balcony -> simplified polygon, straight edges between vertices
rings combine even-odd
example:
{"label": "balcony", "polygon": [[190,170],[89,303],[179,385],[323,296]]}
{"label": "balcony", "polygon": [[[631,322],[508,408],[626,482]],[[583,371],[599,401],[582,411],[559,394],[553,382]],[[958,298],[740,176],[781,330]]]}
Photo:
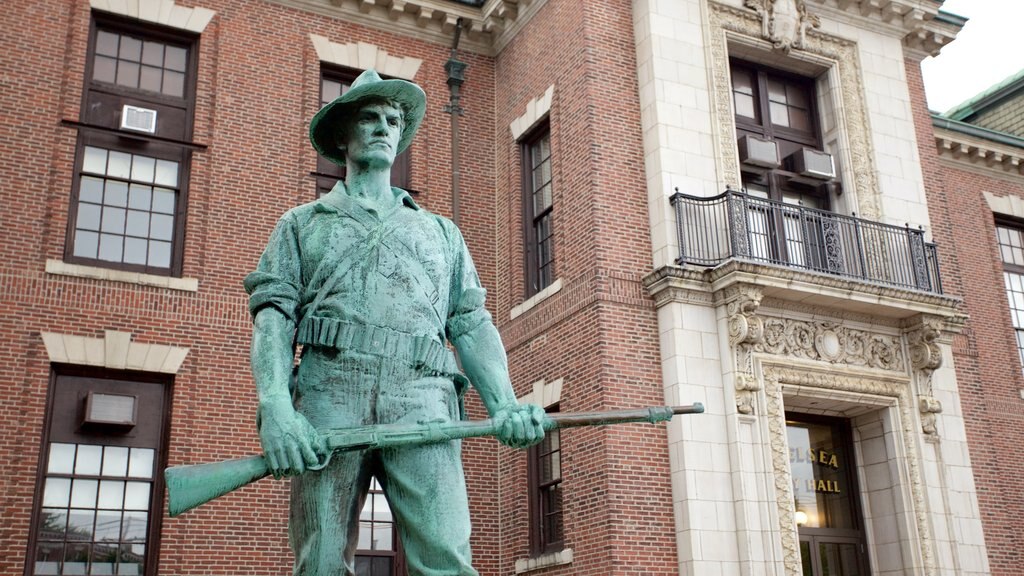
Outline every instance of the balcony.
{"label": "balcony", "polygon": [[670,199],[676,215],[680,253],[676,263],[712,267],[732,259],[826,274],[833,277],[871,283],[882,286],[941,295],[942,289],[939,272],[936,245],[925,241],[923,230],[894,226],[820,210],[754,197],[736,191],[728,191],[718,196],[705,198],[676,193]]}

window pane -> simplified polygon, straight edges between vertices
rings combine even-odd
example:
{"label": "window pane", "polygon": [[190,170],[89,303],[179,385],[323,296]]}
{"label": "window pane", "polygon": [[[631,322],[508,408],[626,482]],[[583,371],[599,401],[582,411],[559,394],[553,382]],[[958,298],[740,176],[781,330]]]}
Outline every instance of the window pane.
{"label": "window pane", "polygon": [[183,73],[172,71],[164,71],[163,76],[163,84],[162,91],[165,95],[180,97],[184,95],[184,81],[185,77]]}
{"label": "window pane", "polygon": [[125,481],[102,480],[99,485],[98,508],[119,510],[123,507],[124,501]]}
{"label": "window pane", "polygon": [[[358,549],[363,550],[370,550],[372,545],[372,522],[364,521],[360,521],[359,526],[359,536],[357,546]],[[367,510],[364,506],[364,512]]]}
{"label": "window pane", "polygon": [[66,528],[68,516],[66,509],[60,508],[48,509],[44,507],[38,531],[38,538],[42,540],[54,540],[63,541],[66,537]]}
{"label": "window pane", "polygon": [[131,154],[115,151],[109,151],[109,162],[107,172],[108,175],[113,177],[126,179],[130,178]]}
{"label": "window pane", "polygon": [[84,202],[102,203],[103,194],[103,179],[87,176],[82,176],[80,180],[79,195],[79,199]]}
{"label": "window pane", "polygon": [[100,82],[114,83],[116,78],[117,59],[97,55],[94,61],[93,74],[93,79]]}
{"label": "window pane", "polygon": [[750,118],[756,119],[754,101],[753,97],[748,95],[735,93],[734,98],[735,113],[738,115]]}
{"label": "window pane", "polygon": [[119,511],[98,511],[96,518],[95,540],[99,541],[119,541],[121,532],[121,512]]}
{"label": "window pane", "polygon": [[140,61],[141,55],[142,42],[138,39],[127,36],[121,36],[120,48],[119,53],[119,58],[136,62]]}
{"label": "window pane", "polygon": [[173,214],[175,210],[175,204],[176,196],[174,191],[159,188],[155,188],[153,193],[152,204],[152,211],[168,214]]}
{"label": "window pane", "polygon": [[178,182],[177,171],[178,173],[178,166],[177,162],[165,160],[157,160],[156,165],[154,182],[159,185],[175,187]]}
{"label": "window pane", "polygon": [[771,102],[769,107],[770,109],[770,117],[773,124],[786,127],[790,126],[790,124],[787,105]]}
{"label": "window pane", "polygon": [[117,208],[108,206],[103,209],[102,226],[102,231],[119,234],[124,232],[126,212],[123,208]]}
{"label": "window pane", "polygon": [[96,504],[98,481],[81,479],[76,478],[72,483],[70,506],[73,508],[94,508]]}
{"label": "window pane", "polygon": [[92,510],[71,510],[68,516],[67,540],[72,541],[88,541],[93,539],[93,529],[95,518],[95,512]]}
{"label": "window pane", "polygon": [[131,453],[129,469],[129,476],[139,478],[152,478],[154,450],[147,448],[132,448]]}
{"label": "window pane", "polygon": [[114,262],[119,262],[122,260],[123,248],[123,237],[119,235],[100,234],[100,243],[98,257],[99,259]]}
{"label": "window pane", "polygon": [[82,230],[89,230],[98,231],[100,228],[100,223],[101,207],[94,204],[80,203],[76,223],[76,228]]}
{"label": "window pane", "polygon": [[172,46],[166,46],[164,67],[168,69],[183,72],[186,70],[187,54],[187,50],[184,48]]}
{"label": "window pane", "polygon": [[130,264],[146,265],[147,261],[148,247],[148,241],[141,238],[129,238],[125,238],[123,262]]}
{"label": "window pane", "polygon": [[372,530],[372,550],[393,550],[392,535],[393,531],[392,524],[388,523],[374,523]]}
{"label": "window pane", "polygon": [[150,233],[151,238],[161,240],[171,240],[173,233],[173,216],[166,214],[156,214],[154,213],[151,218]]}
{"label": "window pane", "polygon": [[62,574],[69,575],[85,575],[89,560],[89,544],[68,544],[65,548],[65,554],[63,570]]}
{"label": "window pane", "polygon": [[149,66],[142,66],[140,70],[139,85],[140,89],[153,92],[160,92],[163,75],[162,69]]}
{"label": "window pane", "polygon": [[118,43],[119,35],[100,30],[97,33],[95,52],[107,56],[116,57],[118,53]]}
{"label": "window pane", "polygon": [[73,254],[77,257],[90,258],[96,258],[98,249],[99,234],[92,232],[79,231],[75,233]]}
{"label": "window pane", "polygon": [[111,575],[115,574],[118,549],[118,543],[106,544],[99,543],[93,546],[92,555],[92,561],[90,571],[90,575]]}
{"label": "window pane", "polygon": [[132,542],[130,541],[144,542],[146,537],[147,519],[147,512],[124,512],[122,524],[122,541]]}
{"label": "window pane", "polygon": [[75,445],[63,443],[51,443],[48,459],[47,473],[54,474],[68,474],[72,473],[75,453]]}
{"label": "window pane", "polygon": [[120,554],[118,572],[119,575],[137,576],[141,573],[145,558],[145,546],[140,544],[122,544]]}
{"label": "window pane", "polygon": [[102,451],[102,446],[86,445],[79,445],[78,447],[75,468],[75,474],[88,475],[99,475],[101,467]]}
{"label": "window pane", "polygon": [[150,157],[135,155],[133,157],[131,179],[143,182],[152,182],[154,177],[155,159]]}
{"label": "window pane", "polygon": [[792,128],[803,131],[808,132],[812,131],[809,116],[807,110],[791,107],[789,109],[789,118]]}
{"label": "window pane", "polygon": [[122,207],[127,206],[128,188],[128,184],[117,181],[107,181],[105,187],[106,193],[104,199],[105,204],[113,206]]}
{"label": "window pane", "polygon": [[36,559],[34,567],[36,576],[47,575],[55,575],[59,574],[59,564],[63,557],[63,543],[49,544],[51,543],[42,543],[37,547]]}
{"label": "window pane", "polygon": [[332,101],[341,95],[342,91],[342,87],[341,83],[333,80],[326,79],[322,79],[321,86],[321,106]]}
{"label": "window pane", "polygon": [[128,207],[138,210],[148,211],[150,208],[152,193],[152,187],[136,184],[132,184],[129,189]]}
{"label": "window pane", "polygon": [[127,211],[127,220],[125,230],[127,235],[143,238],[148,237],[150,216],[149,212],[134,210]]}
{"label": "window pane", "polygon": [[134,62],[119,61],[116,77],[116,83],[119,85],[134,88],[138,87],[140,66]]}
{"label": "window pane", "polygon": [[89,146],[86,146],[84,150],[83,163],[83,171],[102,175],[106,173],[107,155],[106,150]]}
{"label": "window pane", "polygon": [[127,482],[125,486],[124,507],[127,510],[149,510],[150,483],[146,482]]}
{"label": "window pane", "polygon": [[159,67],[163,67],[164,49],[164,44],[147,41],[143,42],[142,59],[142,63],[146,64],[150,66]]}

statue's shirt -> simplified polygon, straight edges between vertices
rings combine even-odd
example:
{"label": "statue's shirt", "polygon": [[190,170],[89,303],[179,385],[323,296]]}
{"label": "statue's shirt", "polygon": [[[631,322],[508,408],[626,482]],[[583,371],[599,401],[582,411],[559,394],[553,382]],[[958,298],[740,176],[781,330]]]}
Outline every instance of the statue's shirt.
{"label": "statue's shirt", "polygon": [[451,341],[491,319],[484,306],[485,295],[463,237],[453,222],[420,208],[404,190],[393,188],[400,205],[382,218],[349,196],[342,181],[328,194],[314,202],[294,208],[280,218],[255,271],[245,278],[245,287],[250,296],[249,308],[253,317],[264,308],[271,305],[298,325],[299,343],[325,343],[336,340],[338,326],[376,327],[441,343]]}

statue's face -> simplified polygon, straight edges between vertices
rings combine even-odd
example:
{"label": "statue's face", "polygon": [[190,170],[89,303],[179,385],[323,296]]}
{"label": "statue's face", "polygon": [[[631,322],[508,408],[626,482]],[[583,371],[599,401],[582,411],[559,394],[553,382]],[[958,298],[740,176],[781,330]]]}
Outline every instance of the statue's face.
{"label": "statue's face", "polygon": [[402,117],[399,109],[386,103],[369,103],[360,108],[354,119],[348,126],[344,136],[347,160],[366,167],[388,169],[394,161],[402,131]]}

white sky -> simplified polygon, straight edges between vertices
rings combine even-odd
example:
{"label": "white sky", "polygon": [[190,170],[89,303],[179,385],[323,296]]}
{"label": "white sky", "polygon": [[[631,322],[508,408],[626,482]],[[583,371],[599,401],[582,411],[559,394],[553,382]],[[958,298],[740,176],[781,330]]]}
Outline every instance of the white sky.
{"label": "white sky", "polygon": [[1024,68],[1024,0],[945,0],[941,10],[969,18],[968,22],[957,36],[956,40],[944,47],[938,57],[925,59],[922,68],[929,108],[935,111],[944,112],[1008,77]]}

